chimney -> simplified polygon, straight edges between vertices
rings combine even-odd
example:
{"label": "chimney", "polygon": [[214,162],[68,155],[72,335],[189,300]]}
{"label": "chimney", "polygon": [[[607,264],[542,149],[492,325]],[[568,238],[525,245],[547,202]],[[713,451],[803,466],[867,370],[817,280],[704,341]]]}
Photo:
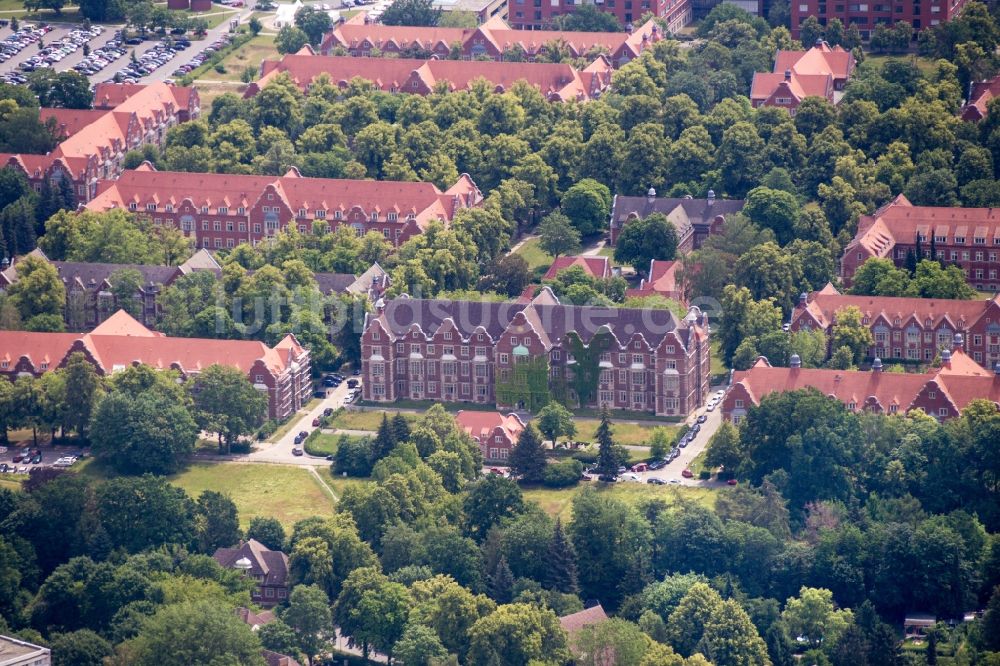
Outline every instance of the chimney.
{"label": "chimney", "polygon": [[880,358],[876,357],[873,361],[872,366],[872,371],[875,373],[881,373],[883,370],[883,366],[882,362]]}
{"label": "chimney", "polygon": [[655,203],[656,197],[656,190],[652,187],[650,187],[647,192],[647,202],[651,205]]}
{"label": "chimney", "polygon": [[790,367],[794,369],[801,368],[801,357],[797,354],[792,354],[790,358]]}
{"label": "chimney", "polygon": [[955,333],[953,340],[953,349],[956,350],[963,349],[964,345],[963,335],[960,333]]}
{"label": "chimney", "polygon": [[714,190],[710,189],[707,193],[707,205],[710,207],[714,205],[715,198],[715,194]]}
{"label": "chimney", "polygon": [[952,353],[951,355],[951,350],[947,349],[943,349],[940,355],[943,367],[950,367],[951,359]]}
{"label": "chimney", "polygon": [[792,76],[791,69],[789,68],[785,70],[784,76],[784,80],[786,81],[790,81]]}
{"label": "chimney", "polygon": [[808,302],[808,292],[801,292],[799,298],[799,307],[805,307]]}

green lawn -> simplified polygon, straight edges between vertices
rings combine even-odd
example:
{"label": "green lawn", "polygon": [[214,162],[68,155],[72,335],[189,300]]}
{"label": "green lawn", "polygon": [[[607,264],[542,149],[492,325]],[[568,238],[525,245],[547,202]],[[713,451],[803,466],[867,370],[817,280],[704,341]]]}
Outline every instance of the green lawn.
{"label": "green lawn", "polygon": [[350,487],[363,485],[372,482],[367,479],[355,478],[338,475],[334,475],[330,466],[322,469],[317,470],[323,480],[333,491],[339,497],[346,488]]}
{"label": "green lawn", "polygon": [[710,344],[710,372],[712,386],[722,382],[728,377],[729,369],[725,367],[722,357],[720,340],[716,337],[711,339]]}
{"label": "green lawn", "polygon": [[[665,500],[670,504],[685,500],[697,502],[713,509],[717,493],[722,491],[709,488],[678,486],[658,486],[641,483],[622,483],[611,484],[595,484],[598,492],[605,493],[619,500],[632,504],[648,499],[657,498]],[[538,488],[523,491],[525,499],[537,502],[545,512],[551,516],[561,518],[564,523],[572,519],[572,499],[583,490],[584,485],[573,488],[563,489]]]}
{"label": "green lawn", "polygon": [[245,528],[254,516],[268,516],[276,518],[289,530],[296,521],[315,515],[327,516],[333,513],[332,501],[307,469],[297,467],[261,464],[227,464],[193,464],[186,471],[170,478],[171,483],[183,489],[195,499],[203,490],[214,490],[228,495],[235,503],[239,511],[241,526]]}
{"label": "green lawn", "polygon": [[872,54],[866,53],[865,60],[878,65],[880,69],[888,60],[909,60],[915,63],[922,73],[929,74],[933,72],[935,68],[934,60],[917,56],[913,54]]}
{"label": "green lawn", "polygon": [[540,239],[533,238],[522,245],[516,252],[516,253],[528,262],[529,268],[533,271],[540,277],[554,261],[554,257],[540,248]]}
{"label": "green lawn", "polygon": [[0,488],[4,488],[16,491],[21,491],[22,484],[26,477],[22,476],[7,475],[0,479]]}
{"label": "green lawn", "polygon": [[221,62],[226,69],[226,73],[220,73],[211,68],[202,75],[202,80],[215,81],[241,81],[241,76],[246,67],[251,67],[258,72],[262,61],[270,57],[277,57],[278,53],[274,43],[274,36],[258,35],[245,44],[237,48],[227,55]]}
{"label": "green lawn", "polygon": [[[646,445],[653,427],[660,426],[668,428],[673,434],[678,426],[665,423],[649,422],[651,423],[641,425],[630,423],[613,423],[612,429],[616,443],[626,445]],[[573,439],[580,441],[596,442],[596,431],[600,423],[598,419],[578,419],[573,420],[577,428],[577,433]]]}
{"label": "green lawn", "polygon": [[[388,409],[384,411],[356,411],[340,410],[336,411],[326,427],[335,429],[376,431],[381,423],[384,413],[391,419],[397,413]],[[399,412],[411,424],[418,419],[420,415],[409,412]]]}

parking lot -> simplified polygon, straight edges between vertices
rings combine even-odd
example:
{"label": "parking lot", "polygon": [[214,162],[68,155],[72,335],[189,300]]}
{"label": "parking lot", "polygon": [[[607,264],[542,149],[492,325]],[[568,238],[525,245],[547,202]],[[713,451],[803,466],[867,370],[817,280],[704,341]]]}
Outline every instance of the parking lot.
{"label": "parking lot", "polygon": [[0,447],[0,474],[29,474],[32,469],[48,467],[63,468],[73,467],[82,458],[86,456],[85,452],[67,447],[62,449],[56,449],[50,446],[42,448],[33,446],[18,446],[16,447]]}

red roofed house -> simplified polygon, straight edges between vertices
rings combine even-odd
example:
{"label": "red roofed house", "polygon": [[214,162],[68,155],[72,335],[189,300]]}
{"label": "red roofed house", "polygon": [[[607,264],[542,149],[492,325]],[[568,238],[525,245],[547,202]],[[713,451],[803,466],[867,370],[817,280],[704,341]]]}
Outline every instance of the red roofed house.
{"label": "red roofed house", "polygon": [[644,297],[657,295],[686,304],[686,297],[677,273],[681,266],[680,262],[674,261],[651,260],[647,278],[642,279],[638,288],[626,290],[626,297]]}
{"label": "red roofed house", "polygon": [[525,425],[517,415],[512,413],[505,416],[498,412],[461,410],[456,413],[455,417],[458,427],[464,431],[474,439],[479,446],[484,460],[488,461],[505,462],[516,445]]}
{"label": "red roofed house", "polygon": [[38,192],[45,179],[56,185],[62,178],[68,178],[73,184],[74,193],[80,202],[88,202],[96,193],[98,179],[114,179],[121,173],[124,154],[148,144],[161,145],[169,128],[197,117],[200,113],[200,97],[195,89],[169,85],[161,82],[145,85],[102,83],[95,88],[95,109],[82,110],[55,108],[40,108],[41,121],[52,119],[62,136],[60,144],[48,155],[0,154],[0,166],[11,166],[23,172]]}
{"label": "red roofed house", "polygon": [[220,566],[230,569],[242,569],[236,564],[243,559],[248,560],[250,566],[245,569],[245,575],[254,578],[259,585],[252,593],[252,600],[258,605],[269,608],[283,602],[287,597],[289,587],[288,580],[288,556],[280,551],[272,551],[256,540],[250,539],[235,548],[219,548],[212,556]]}
{"label": "red roofed house", "polygon": [[870,328],[875,342],[868,351],[867,357],[926,363],[931,361],[944,349],[951,349],[956,334],[963,336],[965,352],[977,363],[991,367],[1000,361],[1000,294],[988,300],[960,300],[844,295],[829,283],[824,289],[810,294],[802,294],[791,316],[791,330],[822,330],[830,336],[836,319],[836,313],[846,307],[858,307],[862,316],[862,323]]}
{"label": "red roofed house", "polygon": [[[576,659],[586,656],[576,644],[576,638],[583,629],[608,621],[608,616],[601,605],[598,604],[584,610],[559,618],[560,626],[567,633],[569,648]],[[605,654],[596,656],[590,663],[609,665],[616,663],[614,654]],[[613,651],[612,646],[604,649]]]}
{"label": "red roofed house", "polygon": [[203,248],[231,248],[243,242],[254,244],[292,225],[302,233],[313,233],[314,224],[321,222],[332,227],[348,224],[360,235],[375,230],[397,246],[424,230],[432,220],[449,223],[459,209],[479,206],[484,197],[468,175],[464,175],[444,193],[431,183],[413,182],[304,178],[293,168],[284,177],[180,172],[159,172],[146,163],[137,169],[124,172],[117,180],[102,182],[97,196],[86,206],[89,210],[102,211],[119,208],[144,214],[155,223],[178,228]]}
{"label": "red roofed house", "polygon": [[87,334],[14,331],[0,331],[0,375],[12,381],[23,375],[37,376],[63,366],[71,354],[81,351],[101,375],[108,375],[135,364],[145,364],[157,370],[177,370],[183,379],[195,378],[204,369],[214,364],[230,366],[245,372],[253,386],[268,395],[268,418],[279,420],[286,418],[308,402],[312,391],[310,354],[290,333],[272,348],[259,341],[185,338],[170,337],[150,330],[121,310]]}
{"label": "red roofed house", "polygon": [[512,50],[520,51],[530,61],[540,52],[543,46],[557,39],[564,42],[573,58],[585,58],[599,49],[607,54],[610,61],[616,66],[621,66],[639,56],[644,49],[661,39],[661,29],[653,19],[631,32],[524,31],[512,29],[497,15],[475,28],[392,26],[367,21],[366,13],[362,11],[336,26],[323,40],[319,50],[324,56],[346,51],[351,56],[368,57],[374,48],[385,54],[394,54],[422,52],[441,59],[447,59],[454,44],[460,44],[463,58],[475,60],[489,58],[495,61],[506,60],[505,55]]}
{"label": "red roofed house", "polygon": [[1000,94],[1000,74],[990,79],[970,84],[970,92],[968,101],[961,109],[961,119],[968,121],[979,121],[987,116],[989,102]]}
{"label": "red roofed house", "polygon": [[556,258],[543,277],[542,280],[552,280],[561,272],[571,267],[578,266],[582,268],[587,275],[596,279],[608,279],[612,274],[609,257],[596,256],[561,256]]}
{"label": "red roofed house", "polygon": [[816,45],[807,51],[777,51],[773,73],[758,72],[754,74],[750,96],[753,107],[774,106],[785,108],[793,115],[799,104],[807,97],[814,96],[823,98],[832,104],[840,100],[836,93],[843,90],[855,67],[855,60],[852,54],[839,46],[831,47],[825,42],[818,41]]}
{"label": "red roofed house", "polygon": [[509,90],[514,83],[522,80],[535,87],[550,101],[585,101],[599,97],[610,85],[613,68],[606,56],[599,56],[585,69],[579,70],[568,64],[452,60],[389,58],[373,58],[313,55],[308,46],[298,53],[286,55],[277,61],[262,61],[260,80],[250,84],[243,96],[248,98],[255,95],[284,71],[305,92],[316,78],[325,73],[334,85],[344,89],[355,76],[369,81],[384,92],[426,95],[442,87],[450,91],[466,90],[473,81],[482,78],[492,84],[497,92]]}
{"label": "red roofed house", "polygon": [[792,367],[772,367],[763,356],[750,370],[736,372],[722,403],[722,412],[725,419],[738,423],[745,417],[750,407],[759,404],[764,397],[773,392],[813,388],[844,403],[850,411],[870,411],[889,414],[904,413],[917,408],[940,420],[957,417],[974,399],[986,399],[1000,406],[1000,363],[992,373],[978,365],[958,346],[954,351],[946,349],[941,352],[942,367],[932,372],[916,374],[883,372],[881,360],[876,358],[871,371],[853,371],[802,368],[797,365],[797,357],[793,355]]}
{"label": "red roofed house", "polygon": [[878,209],[873,215],[860,217],[856,236],[845,248],[840,264],[841,277],[845,286],[850,286],[855,272],[869,258],[889,258],[898,266],[905,266],[908,254],[926,258],[936,258],[944,263],[957,265],[964,271],[967,283],[979,290],[997,291],[1000,286],[1000,208],[971,208],[914,206],[902,195]]}

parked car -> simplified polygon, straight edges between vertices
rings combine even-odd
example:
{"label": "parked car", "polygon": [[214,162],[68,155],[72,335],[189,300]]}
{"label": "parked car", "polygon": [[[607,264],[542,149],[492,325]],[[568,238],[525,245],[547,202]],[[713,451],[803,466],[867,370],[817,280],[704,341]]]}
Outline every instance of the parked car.
{"label": "parked car", "polygon": [[711,402],[706,406],[706,411],[711,412],[715,410],[716,404],[717,403]]}
{"label": "parked car", "polygon": [[323,378],[322,383],[323,385],[329,387],[334,387],[337,383],[335,379],[327,377],[329,378]]}
{"label": "parked car", "polygon": [[13,456],[12,461],[14,463],[18,463],[22,462],[25,458],[24,454],[22,453],[18,453]]}
{"label": "parked car", "polygon": [[8,464],[4,463],[0,463],[0,473],[6,473],[10,470],[10,466]]}
{"label": "parked car", "polygon": [[648,465],[649,470],[658,470],[666,466],[669,460],[663,459],[661,460],[657,460],[653,462]]}
{"label": "parked car", "polygon": [[297,447],[293,448],[292,453],[295,456],[302,456],[304,451],[300,448]]}
{"label": "parked car", "polygon": [[707,415],[702,415],[698,416],[696,423],[699,424],[705,423],[707,420]]}
{"label": "parked car", "polygon": [[694,474],[693,473],[690,469],[686,468],[682,471],[681,475],[685,478],[693,478]]}
{"label": "parked car", "polygon": [[625,482],[640,482],[641,478],[637,474],[629,472],[627,472],[619,477],[619,480]]}
{"label": "parked car", "polygon": [[321,421],[319,417],[312,419],[312,426],[314,427],[318,427],[321,425]]}
{"label": "parked car", "polygon": [[327,392],[324,390],[318,390],[314,392],[314,397],[322,399],[327,397]]}
{"label": "parked car", "polygon": [[324,409],[323,414],[325,416],[331,416],[334,410],[330,407],[328,407]]}
{"label": "parked car", "polygon": [[649,470],[649,465],[646,463],[637,463],[631,467],[631,472],[643,472]]}
{"label": "parked car", "polygon": [[353,389],[359,386],[360,381],[357,379],[352,378],[347,380],[347,387]]}
{"label": "parked car", "polygon": [[33,455],[30,460],[31,464],[39,464],[41,463],[43,458],[42,454],[39,452]]}
{"label": "parked car", "polygon": [[663,485],[666,483],[663,479],[655,477],[651,477],[647,479],[647,484],[659,485]]}
{"label": "parked car", "polygon": [[735,478],[731,478],[726,481],[727,485],[732,486],[736,486],[738,483],[736,479]]}

